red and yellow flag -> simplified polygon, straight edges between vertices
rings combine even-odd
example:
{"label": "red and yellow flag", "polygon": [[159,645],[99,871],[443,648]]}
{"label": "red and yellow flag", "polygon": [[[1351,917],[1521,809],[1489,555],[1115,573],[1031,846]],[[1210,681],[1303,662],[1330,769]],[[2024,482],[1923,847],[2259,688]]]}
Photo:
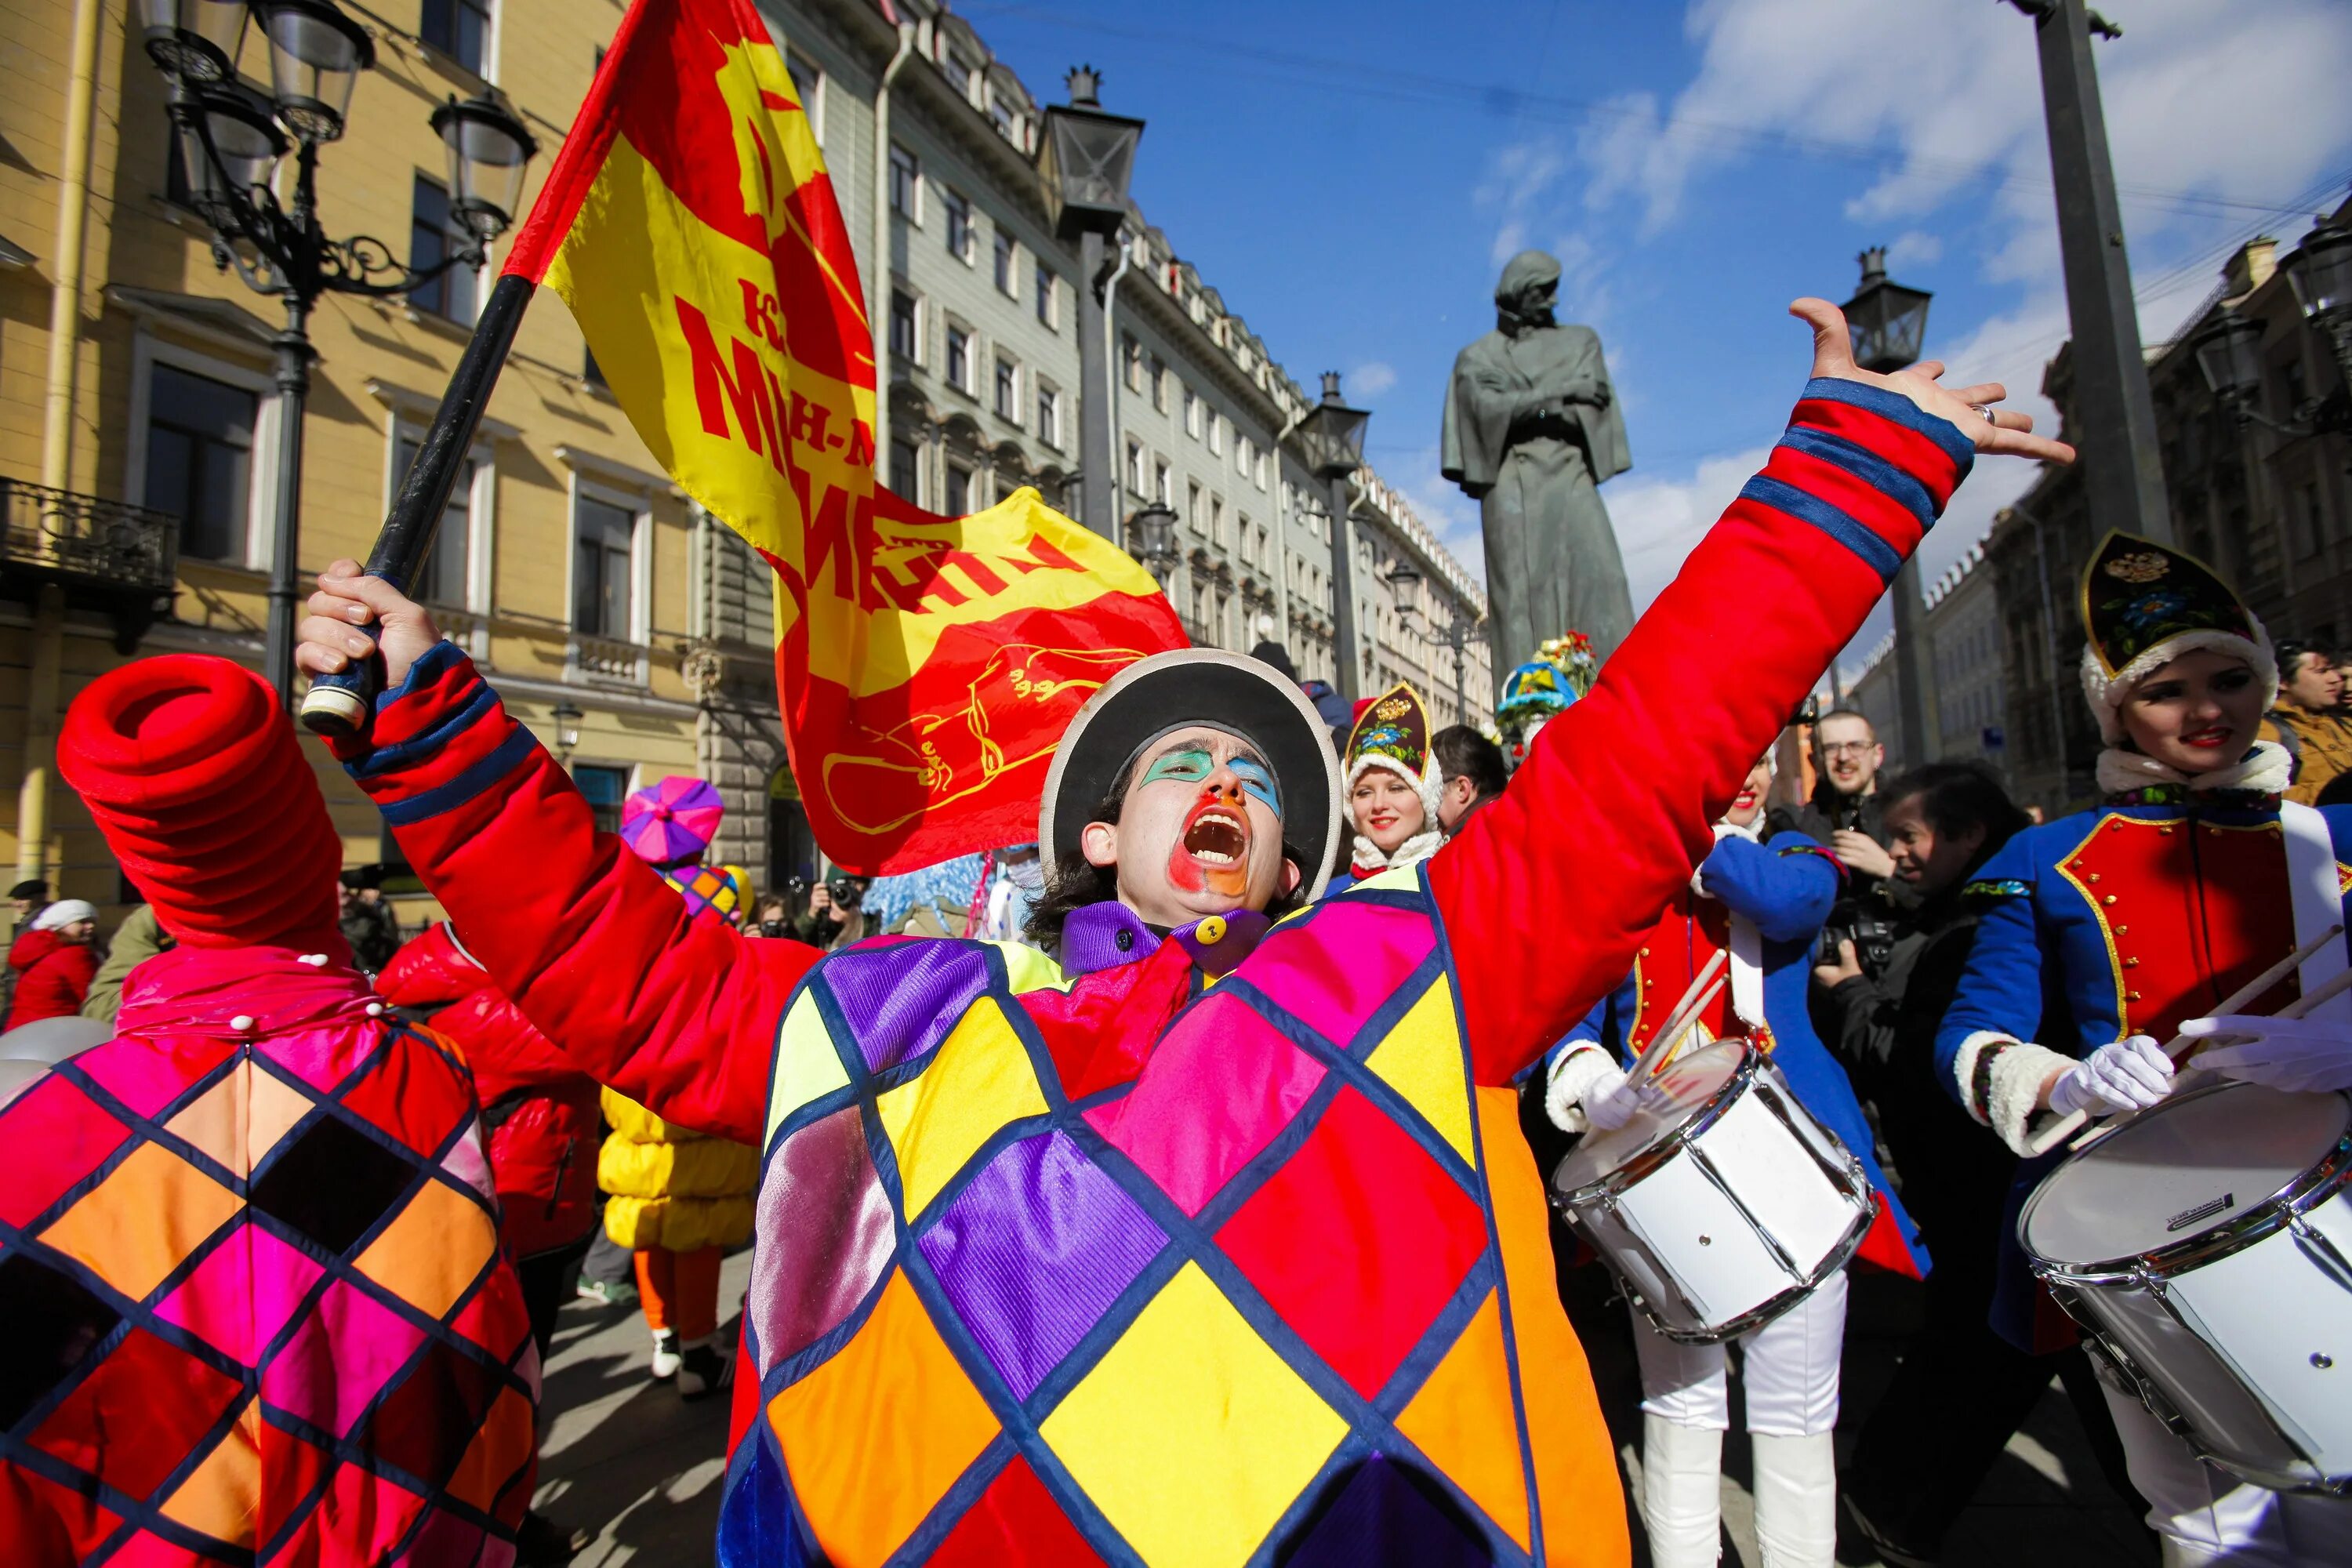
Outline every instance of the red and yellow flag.
{"label": "red and yellow flag", "polygon": [[873,429],[877,378],[864,295],[836,197],[784,62],[750,0],[635,0],[625,17],[505,270],[553,288],[569,304],[610,387],[652,453],[693,499],[751,542],[775,570],[778,691],[792,767],[820,847],[846,868],[880,875],[1034,837],[1038,798],[1053,748],[1085,698],[1129,661],[1186,641],[1175,615],[1145,570],[1109,542],[1055,512],[1026,488],[983,512],[957,520],[926,513],[876,484]]}

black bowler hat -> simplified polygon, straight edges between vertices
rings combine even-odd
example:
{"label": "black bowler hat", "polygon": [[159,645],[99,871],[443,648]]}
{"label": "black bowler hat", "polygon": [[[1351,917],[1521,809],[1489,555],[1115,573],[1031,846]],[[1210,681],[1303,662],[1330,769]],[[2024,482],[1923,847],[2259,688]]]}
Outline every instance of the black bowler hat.
{"label": "black bowler hat", "polygon": [[1297,685],[1285,680],[1264,662],[1211,647],[1164,652],[1129,665],[1097,691],[1075,718],[1059,743],[1044,791],[1038,841],[1054,859],[1080,849],[1082,831],[1142,748],[1173,730],[1202,724],[1225,730],[1251,742],[1271,770],[1283,800],[1283,839],[1306,857],[1304,888],[1309,899],[1321,894],[1336,851],[1340,820],[1339,764],[1326,726]]}

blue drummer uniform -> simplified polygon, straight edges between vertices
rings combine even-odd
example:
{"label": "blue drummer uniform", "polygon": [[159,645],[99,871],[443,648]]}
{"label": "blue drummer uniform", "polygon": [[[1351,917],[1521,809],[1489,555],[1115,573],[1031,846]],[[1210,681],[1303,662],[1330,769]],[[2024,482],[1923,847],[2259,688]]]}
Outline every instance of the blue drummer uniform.
{"label": "blue drummer uniform", "polygon": [[1698,870],[1706,897],[1682,889],[1640,950],[1633,973],[1548,1053],[1545,1068],[1570,1051],[1590,1047],[1612,1052],[1627,1068],[1656,1034],[1691,982],[1730,941],[1730,917],[1736,913],[1755,924],[1759,935],[1763,1018],[1737,1016],[1728,983],[1698,1016],[1709,1039],[1745,1033],[1768,1050],[1801,1105],[1860,1159],[1880,1207],[1858,1257],[1912,1278],[1924,1278],[1929,1262],[1915,1226],[1874,1156],[1873,1133],[1845,1071],[1814,1032],[1808,1005],[1813,943],[1835,902],[1843,870],[1819,843],[1800,832],[1781,832],[1767,846],[1737,835],[1722,837]]}
{"label": "blue drummer uniform", "polygon": [[[1936,1079],[1988,1128],[2015,1114],[1995,1101],[1993,1064],[2008,1042],[2031,1042],[2074,1058],[2135,1033],[2168,1042],[2185,1020],[2210,1015],[2226,996],[2296,949],[2286,849],[2276,795],[2239,790],[2198,792],[2166,784],[2114,796],[2106,805],[2020,832],[1986,862],[1964,891],[1981,910],[1970,956],[1936,1041]],[[2068,1337],[2063,1323],[2033,1290],[2011,1223],[2002,1226],[2002,1279],[1993,1326],[2023,1349],[2044,1350]],[[2335,850],[2339,891],[2352,883],[2352,807],[2326,807],[2322,809]],[[2064,1145],[2020,1164],[2011,1194],[2011,1219],[2026,1195],[2066,1152]],[[2071,1038],[2043,1036],[2045,978],[2064,1007]],[[2299,994],[2293,974],[2242,1012],[2272,1014]]]}

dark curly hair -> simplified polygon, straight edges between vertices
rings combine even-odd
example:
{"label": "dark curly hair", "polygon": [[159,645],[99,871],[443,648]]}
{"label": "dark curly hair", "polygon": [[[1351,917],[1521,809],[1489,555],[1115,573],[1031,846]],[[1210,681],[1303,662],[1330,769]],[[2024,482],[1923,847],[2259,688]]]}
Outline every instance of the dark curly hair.
{"label": "dark curly hair", "polygon": [[[1025,940],[1059,959],[1065,923],[1076,909],[1118,897],[1117,867],[1095,867],[1078,849],[1054,858],[1049,863],[1045,889],[1024,928]],[[1281,845],[1282,856],[1298,868],[1302,877],[1297,889],[1271,900],[1265,913],[1276,920],[1308,902],[1306,889],[1313,874],[1307,856],[1285,838]],[[1135,764],[1132,759],[1113,782],[1105,797],[1087,814],[1087,822],[1116,825],[1120,818],[1125,793],[1132,779]]]}

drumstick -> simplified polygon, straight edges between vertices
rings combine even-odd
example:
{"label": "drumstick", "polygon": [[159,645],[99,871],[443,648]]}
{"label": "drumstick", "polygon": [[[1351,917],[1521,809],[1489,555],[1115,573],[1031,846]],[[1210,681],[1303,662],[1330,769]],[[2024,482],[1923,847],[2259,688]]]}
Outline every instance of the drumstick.
{"label": "drumstick", "polygon": [[[2291,972],[2344,933],[2344,926],[2338,922],[2231,994],[2213,1007],[2208,1016],[2226,1016],[2237,1012],[2284,980]],[[2085,1112],[2076,1110],[2037,1135],[2029,1145],[2031,1155],[2039,1156],[2072,1134],[2090,1119]],[[2352,968],[2279,1012],[2282,1017],[2301,1017],[2301,1009],[2317,1005],[2352,986]],[[2199,1044],[2194,1037],[2178,1035],[2165,1047],[2166,1054],[2176,1065]]]}
{"label": "drumstick", "polygon": [[1727,950],[1717,950],[1668,1014],[1667,1019],[1634,1064],[1628,1081],[1636,1085],[1645,1081],[1664,1063],[1658,1057],[1666,1045],[1679,1035],[1686,1022],[1712,1000],[1715,991],[1708,987],[1721,974],[1729,959]]}
{"label": "drumstick", "polygon": [[1629,1081],[1638,1085],[1670,1065],[1680,1040],[1699,1025],[1700,1016],[1727,984],[1727,979],[1717,978],[1669,1032],[1664,1032],[1652,1042],[1651,1051],[1644,1056],[1654,1056],[1654,1066],[1644,1071],[1638,1061],[1636,1067],[1637,1076],[1629,1076]]}

